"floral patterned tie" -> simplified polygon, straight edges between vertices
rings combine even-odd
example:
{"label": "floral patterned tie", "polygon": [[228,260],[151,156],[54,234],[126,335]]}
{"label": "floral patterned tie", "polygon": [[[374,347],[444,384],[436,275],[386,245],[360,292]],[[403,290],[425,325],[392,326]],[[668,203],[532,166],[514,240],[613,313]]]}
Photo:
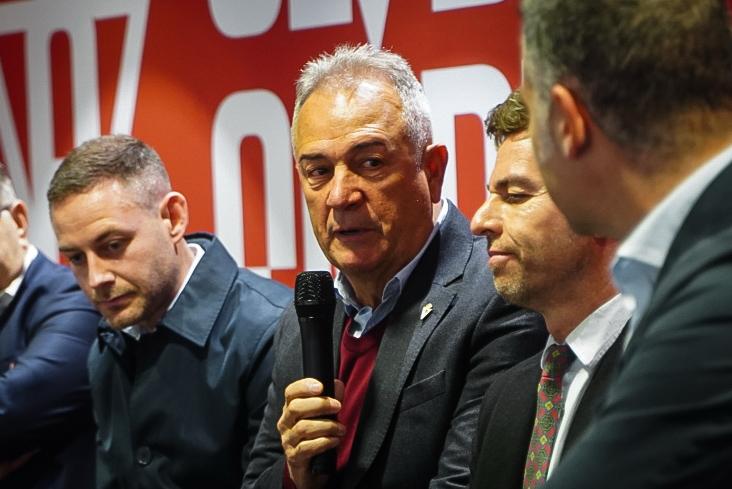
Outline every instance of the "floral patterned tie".
{"label": "floral patterned tie", "polygon": [[523,489],[532,489],[541,486],[546,479],[552,453],[554,441],[557,433],[563,410],[562,381],[564,374],[574,358],[574,354],[567,345],[552,344],[547,350],[546,362],[538,386],[536,416],[526,461],[523,483]]}

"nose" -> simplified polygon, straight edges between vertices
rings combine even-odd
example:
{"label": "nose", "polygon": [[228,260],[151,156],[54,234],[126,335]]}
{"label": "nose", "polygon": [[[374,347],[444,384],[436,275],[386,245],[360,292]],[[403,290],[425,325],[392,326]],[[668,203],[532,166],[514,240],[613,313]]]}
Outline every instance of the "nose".
{"label": "nose", "polygon": [[358,177],[344,165],[337,165],[330,183],[330,188],[327,198],[326,205],[331,208],[346,208],[354,206],[360,203],[363,199],[363,194],[358,184]]}
{"label": "nose", "polygon": [[92,255],[87,258],[87,269],[88,283],[91,288],[96,289],[102,287],[111,285],[114,281],[114,274],[109,269],[105,261],[95,256]]}
{"label": "nose", "polygon": [[502,231],[502,221],[499,210],[499,204],[492,199],[492,196],[489,196],[474,215],[471,221],[471,230],[474,235],[480,235],[485,236],[490,240],[494,239],[501,235]]}

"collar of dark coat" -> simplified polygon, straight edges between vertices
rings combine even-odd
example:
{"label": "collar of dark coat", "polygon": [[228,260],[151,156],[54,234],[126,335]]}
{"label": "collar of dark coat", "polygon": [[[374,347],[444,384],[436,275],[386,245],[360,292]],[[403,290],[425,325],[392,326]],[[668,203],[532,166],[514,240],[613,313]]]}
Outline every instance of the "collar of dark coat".
{"label": "collar of dark coat", "polygon": [[709,184],[692,208],[673,241],[658,277],[657,282],[671,270],[678,259],[697,243],[714,237],[732,226],[732,201],[729,197],[729,190],[732,186],[732,161],[726,168]]}
{"label": "collar of dark coat", "polygon": [[467,220],[450,201],[446,200],[448,207],[448,213],[440,228],[438,236],[433,242],[438,242],[439,248],[438,252],[437,265],[432,282],[445,286],[462,277],[472,252],[472,243],[474,238],[469,231],[469,224]]}
{"label": "collar of dark coat", "polygon": [[[217,238],[207,233],[197,233],[186,236],[187,241],[201,246],[205,253],[179,297],[173,308],[164,315],[161,325],[200,347],[205,345],[228,294],[230,288],[238,272],[238,266]],[[112,330],[103,319],[98,334],[100,352],[103,348],[103,343],[111,347],[120,356],[124,350],[124,340],[120,332]]]}

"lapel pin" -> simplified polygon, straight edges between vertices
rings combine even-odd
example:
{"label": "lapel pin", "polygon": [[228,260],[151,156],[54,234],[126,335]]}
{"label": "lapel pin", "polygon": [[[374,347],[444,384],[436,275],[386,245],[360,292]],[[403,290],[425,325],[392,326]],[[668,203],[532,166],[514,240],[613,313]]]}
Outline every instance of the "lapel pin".
{"label": "lapel pin", "polygon": [[424,320],[432,311],[433,307],[432,303],[428,303],[423,306],[420,317],[420,320]]}

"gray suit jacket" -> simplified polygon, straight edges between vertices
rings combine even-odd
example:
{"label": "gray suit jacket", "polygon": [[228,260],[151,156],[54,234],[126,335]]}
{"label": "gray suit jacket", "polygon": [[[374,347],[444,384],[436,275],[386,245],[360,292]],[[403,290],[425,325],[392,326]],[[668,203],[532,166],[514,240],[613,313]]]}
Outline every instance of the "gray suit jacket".
{"label": "gray suit jacket", "polygon": [[[469,453],[482,397],[496,374],[541,349],[546,337],[540,317],[508,305],[495,292],[487,266],[486,241],[471,236],[466,219],[451,204],[448,215],[408,281],[396,307],[389,318],[362,411],[359,426],[347,467],[331,479],[331,486],[342,488],[457,488],[467,486]],[[275,365],[264,416],[244,481],[244,488],[281,488],[285,462],[276,423],[281,414],[285,386],[302,377],[301,344],[297,320],[292,308],[283,318],[275,338]],[[337,363],[338,348],[345,317],[343,306],[338,302],[333,327],[333,349]],[[423,320],[419,318],[423,304],[433,304],[433,312]]]}
{"label": "gray suit jacket", "polygon": [[639,322],[620,363],[617,377],[610,387],[603,409],[587,435],[563,461],[546,485],[545,489],[594,488],[621,488],[628,489],[730,487],[729,464],[732,458],[732,278],[732,168],[732,163],[707,188],[692,209],[674,240],[660,273],[647,311]]}
{"label": "gray suit jacket", "polygon": [[[486,394],[481,407],[478,427],[475,437],[471,463],[471,489],[485,488],[498,489],[521,489],[527,453],[533,428],[536,408],[537,388],[541,374],[541,352],[504,372],[494,383]],[[621,354],[624,334],[621,334],[598,363],[576,410],[566,437],[563,452],[565,456],[589,427],[593,416],[605,394]]]}

